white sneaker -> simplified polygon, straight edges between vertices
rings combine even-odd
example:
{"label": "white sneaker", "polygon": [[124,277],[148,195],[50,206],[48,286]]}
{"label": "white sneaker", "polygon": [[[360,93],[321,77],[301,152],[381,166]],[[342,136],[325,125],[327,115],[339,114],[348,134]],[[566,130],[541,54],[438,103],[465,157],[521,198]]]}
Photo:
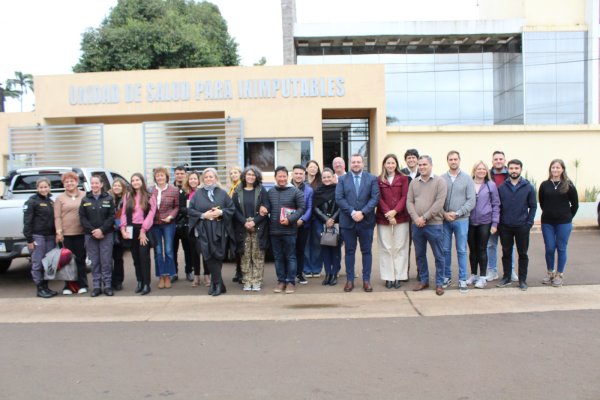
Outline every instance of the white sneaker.
{"label": "white sneaker", "polygon": [[251,291],[252,289],[252,285],[248,283],[245,283],[243,287],[243,291]]}
{"label": "white sneaker", "polygon": [[467,281],[460,281],[459,279],[459,285],[458,285],[460,294],[461,293],[467,293],[469,290],[467,285]]}
{"label": "white sneaker", "polygon": [[467,279],[466,284],[470,286],[471,285],[472,285],[479,280],[479,276],[473,274]]}
{"label": "white sneaker", "polygon": [[499,277],[499,276],[496,270],[488,270],[485,278],[487,282],[488,281],[493,281],[498,279]]}
{"label": "white sneaker", "polygon": [[256,284],[252,286],[252,291],[261,291],[261,284]]}
{"label": "white sneaker", "polygon": [[64,290],[63,288],[62,294],[65,295],[72,295],[73,293],[70,289],[66,288]]}
{"label": "white sneaker", "polygon": [[479,289],[483,289],[487,286],[487,282],[485,277],[480,277],[475,284],[474,287]]}
{"label": "white sneaker", "polygon": [[83,287],[78,290],[78,294],[84,294],[88,293],[88,289],[85,287]]}
{"label": "white sneaker", "polygon": [[511,274],[511,281],[515,282],[519,281],[519,280],[518,276],[514,270],[513,270]]}

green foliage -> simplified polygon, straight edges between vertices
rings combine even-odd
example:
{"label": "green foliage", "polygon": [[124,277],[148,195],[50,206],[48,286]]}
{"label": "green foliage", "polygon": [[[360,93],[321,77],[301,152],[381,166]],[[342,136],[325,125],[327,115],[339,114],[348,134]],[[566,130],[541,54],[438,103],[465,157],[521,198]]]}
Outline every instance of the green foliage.
{"label": "green foliage", "polygon": [[16,89],[11,88],[9,84],[8,79],[6,83],[6,87],[4,90],[4,96],[7,98],[18,98],[21,96],[22,92]]}
{"label": "green foliage", "polygon": [[222,66],[238,65],[237,43],[229,35],[226,22],[222,17],[217,6],[207,2],[196,3],[192,0],[119,0],[99,28],[86,30],[83,35],[81,45],[82,55],[77,65],[73,68],[74,72],[90,72],[105,71]]}
{"label": "green foliage", "polygon": [[5,96],[14,98],[18,97],[20,99],[21,107],[20,107],[23,112],[23,95],[28,93],[28,90],[34,91],[33,86],[33,77],[31,74],[27,74],[20,71],[14,71],[15,78],[6,80],[7,87],[5,92]]}
{"label": "green foliage", "polygon": [[262,66],[266,65],[267,61],[266,57],[262,56],[258,62],[253,64],[255,66]]}
{"label": "green foliage", "polygon": [[595,202],[596,200],[597,195],[600,193],[600,189],[595,186],[590,189],[591,188],[585,188],[585,192],[584,199],[585,202]]}

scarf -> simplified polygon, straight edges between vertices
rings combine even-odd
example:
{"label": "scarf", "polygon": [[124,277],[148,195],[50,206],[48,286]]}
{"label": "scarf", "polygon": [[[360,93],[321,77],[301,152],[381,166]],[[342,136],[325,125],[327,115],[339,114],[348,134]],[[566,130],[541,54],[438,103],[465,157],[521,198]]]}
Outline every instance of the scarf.
{"label": "scarf", "polygon": [[216,184],[212,184],[214,185],[207,185],[202,188],[207,191],[210,201],[213,202],[214,200],[214,189],[216,188]]}
{"label": "scarf", "polygon": [[326,202],[335,199],[336,184],[331,184],[329,185],[320,185],[315,191],[313,197],[313,207],[317,207]]}

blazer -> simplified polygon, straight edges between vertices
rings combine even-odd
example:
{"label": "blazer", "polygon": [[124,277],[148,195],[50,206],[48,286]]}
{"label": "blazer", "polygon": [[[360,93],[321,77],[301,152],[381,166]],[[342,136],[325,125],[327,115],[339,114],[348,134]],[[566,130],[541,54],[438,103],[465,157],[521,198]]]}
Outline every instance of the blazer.
{"label": "blazer", "polygon": [[375,208],[378,203],[380,195],[376,177],[363,170],[360,185],[357,197],[354,182],[354,173],[350,172],[339,178],[336,190],[336,202],[341,210],[339,219],[341,228],[346,228],[350,229],[354,228],[356,223],[352,218],[352,211],[362,211],[364,218],[358,225],[368,228],[374,228],[376,220],[375,217]]}

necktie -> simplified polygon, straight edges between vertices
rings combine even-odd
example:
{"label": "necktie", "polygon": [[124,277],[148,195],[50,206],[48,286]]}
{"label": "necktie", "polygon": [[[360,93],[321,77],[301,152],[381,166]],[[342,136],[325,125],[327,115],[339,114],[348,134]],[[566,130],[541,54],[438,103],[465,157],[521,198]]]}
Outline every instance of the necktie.
{"label": "necktie", "polygon": [[214,191],[212,190],[208,190],[208,196],[210,200],[210,201],[214,201]]}
{"label": "necktie", "polygon": [[356,193],[356,194],[358,198],[359,192],[360,181],[360,177],[359,175],[355,175],[354,177],[355,179],[354,181]]}

